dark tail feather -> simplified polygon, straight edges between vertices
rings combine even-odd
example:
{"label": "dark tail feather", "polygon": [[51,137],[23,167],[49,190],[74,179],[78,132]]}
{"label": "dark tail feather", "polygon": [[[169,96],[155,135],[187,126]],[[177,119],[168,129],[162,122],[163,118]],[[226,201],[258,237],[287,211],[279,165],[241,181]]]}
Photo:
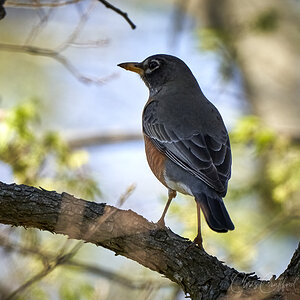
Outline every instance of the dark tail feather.
{"label": "dark tail feather", "polygon": [[229,230],[234,230],[234,225],[231,220],[229,215],[223,202],[222,198],[217,195],[213,197],[208,196],[202,192],[195,197],[196,201],[200,203],[201,209],[205,217],[206,221],[211,229],[217,232],[226,232]]}

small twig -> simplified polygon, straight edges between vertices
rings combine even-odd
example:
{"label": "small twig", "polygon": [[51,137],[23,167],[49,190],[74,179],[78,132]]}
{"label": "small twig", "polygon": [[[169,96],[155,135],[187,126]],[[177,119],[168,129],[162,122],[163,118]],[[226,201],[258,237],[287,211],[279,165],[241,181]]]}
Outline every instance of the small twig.
{"label": "small twig", "polygon": [[135,185],[134,183],[130,185],[126,190],[120,197],[117,203],[117,207],[121,207],[125,202],[132,194],[136,188],[136,183]]}
{"label": "small twig", "polygon": [[26,46],[11,44],[0,43],[0,51],[9,51],[13,52],[24,53],[34,55],[49,57],[54,59],[61,63],[68,71],[80,81],[86,84],[92,83],[96,84],[101,85],[113,78],[116,77],[116,73],[112,73],[112,74],[106,77],[102,78],[94,78],[85,76],[80,73],[65,57],[55,50],[43,48],[32,46]]}
{"label": "small twig", "polygon": [[69,36],[56,50],[57,52],[61,52],[65,50],[65,49],[69,47],[69,44],[75,41],[80,33],[84,27],[89,18],[90,15],[94,8],[96,4],[96,2],[92,1],[84,13],[82,13],[79,21],[75,27],[75,28]]}
{"label": "small twig", "polygon": [[95,274],[122,285],[128,288],[133,289],[143,289],[148,288],[150,284],[151,285],[156,288],[168,288],[176,285],[170,282],[150,281],[140,281],[132,280],[128,279],[128,276],[123,276],[113,272],[98,267],[96,266],[71,260],[66,262],[65,266],[70,267],[74,267],[82,269],[91,273]]}
{"label": "small twig", "polygon": [[[91,237],[104,222],[116,212],[112,210],[103,218],[99,218],[96,223],[96,226],[86,233],[86,238],[87,238]],[[82,241],[77,242],[71,250],[65,256],[67,257],[66,260],[67,261],[75,255],[81,248],[84,244],[84,241],[80,240]],[[126,200],[131,194],[134,190],[135,189],[135,185],[131,185],[126,191],[124,195],[120,197],[119,202],[119,207],[121,207]],[[64,197],[68,199],[73,198],[75,197],[67,193],[63,193]]]}
{"label": "small twig", "polygon": [[36,282],[40,280],[47,275],[52,271],[55,269],[56,265],[48,265],[48,267],[45,267],[42,271],[35,275],[14,291],[7,297],[3,300],[9,300],[14,299],[17,294],[24,292],[25,288],[26,289]]}
{"label": "small twig", "polygon": [[[24,2],[12,1],[8,1],[6,5],[8,7],[26,7],[30,8],[51,7],[56,7],[63,6],[80,2],[81,0],[66,0],[68,1],[54,2],[42,2],[44,3],[36,2]],[[105,0],[97,0],[100,2],[107,8],[112,10],[124,18],[128,23],[130,25],[132,29],[136,29],[136,25],[132,22],[127,13],[121,10]]]}
{"label": "small twig", "polygon": [[62,255],[58,255],[52,263],[47,263],[44,267],[44,269],[35,275],[10,294],[5,300],[9,300],[14,299],[16,295],[21,293],[23,292],[33,284],[39,281],[50,273],[54,270],[55,270],[57,266],[65,264],[68,261],[76,254],[79,249],[77,251],[77,249],[76,245],[78,245],[82,242],[75,244],[74,251],[73,250],[69,253]]}
{"label": "small twig", "polygon": [[[50,7],[46,14],[42,8],[37,9],[37,13],[40,19],[38,23],[32,27],[31,31],[28,35],[24,44],[25,45],[29,45],[35,40],[38,35],[43,29],[46,26],[51,15],[52,13],[53,15],[54,9]],[[40,3],[38,0],[37,3]]]}
{"label": "small twig", "polygon": [[17,244],[14,244],[6,240],[6,238],[0,236],[0,243],[5,247],[11,250],[16,250],[24,254],[34,254],[39,256],[42,260],[44,264],[43,270],[38,273],[31,278],[10,294],[5,300],[9,300],[14,299],[16,295],[22,293],[32,285],[40,280],[46,276],[54,270],[57,266],[62,265],[66,263],[76,254],[83,242],[81,241],[76,244],[71,251],[65,254],[63,253],[65,248],[66,244],[61,249],[56,256],[52,257],[50,255],[46,255],[36,249],[34,249],[23,247]]}
{"label": "small twig", "polygon": [[42,2],[44,3],[38,2],[40,3],[34,2],[27,2],[11,1],[7,1],[6,6],[9,7],[18,7],[31,8],[50,7],[58,7],[73,4],[77,3],[84,0],[66,0],[68,1],[54,2]]}
{"label": "small twig", "polygon": [[[63,262],[64,266],[72,268],[78,268],[84,270],[89,273],[97,275],[122,285],[128,288],[133,289],[143,289],[147,287],[149,283],[157,288],[162,288],[175,286],[172,282],[150,281],[137,281],[111,271],[98,266],[85,263],[72,259],[65,261]],[[26,247],[18,243],[13,242],[7,239],[7,237],[0,235],[0,245],[5,249],[9,251],[13,251],[19,253],[23,255],[32,255],[37,256],[41,261],[46,262],[52,261],[56,258],[52,253],[38,250],[40,249],[30,247]]]}
{"label": "small twig", "polygon": [[135,29],[136,27],[136,25],[132,22],[128,16],[129,15],[125,12],[124,12],[118,8],[114,6],[110,3],[105,0],[97,0],[100,2],[108,8],[113,10],[114,11],[118,14],[120,15],[128,22],[132,29]]}
{"label": "small twig", "polygon": [[101,46],[105,46],[109,43],[109,39],[97,39],[99,40],[84,42],[73,42],[69,43],[68,47],[85,48],[97,48]]}

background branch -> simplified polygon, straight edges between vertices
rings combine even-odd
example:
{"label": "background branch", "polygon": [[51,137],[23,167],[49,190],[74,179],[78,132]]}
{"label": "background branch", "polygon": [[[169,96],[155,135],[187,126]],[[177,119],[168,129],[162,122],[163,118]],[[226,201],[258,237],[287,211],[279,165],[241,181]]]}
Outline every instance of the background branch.
{"label": "background branch", "polygon": [[3,6],[5,2],[5,0],[0,0],[0,20],[4,18],[6,16],[6,12]]}
{"label": "background branch", "polygon": [[51,1],[47,2],[42,2],[44,3],[32,1],[33,2],[30,2],[12,1],[7,1],[6,7],[18,7],[31,8],[50,7],[59,7],[77,3],[81,1],[83,0],[72,0],[52,2]]}
{"label": "background branch", "polygon": [[7,237],[0,235],[0,244],[3,249],[8,252],[15,252],[21,254],[25,256],[29,256],[33,255],[39,258],[48,269],[48,264],[54,261],[58,261],[65,266],[70,268],[77,269],[88,272],[107,279],[131,289],[145,289],[151,286],[158,288],[171,287],[172,284],[154,280],[150,281],[135,281],[127,276],[124,276],[111,271],[102,267],[100,267],[94,264],[85,263],[70,257],[70,259],[62,259],[62,255],[55,253],[38,249],[34,247],[27,247],[18,243],[10,241]]}
{"label": "background branch", "polygon": [[118,8],[112,5],[112,4],[105,0],[97,0],[100,2],[108,8],[113,10],[114,11],[118,14],[122,16],[128,23],[131,27],[133,29],[137,28],[136,27],[136,25],[132,22],[128,16],[128,14],[122,11]]}
{"label": "background branch", "polygon": [[36,55],[40,56],[49,57],[54,59],[61,63],[68,71],[80,81],[84,83],[93,83],[99,85],[103,84],[111,79],[116,76],[116,74],[112,74],[106,77],[100,78],[95,78],[89,77],[82,75],[66,57],[60,54],[60,52],[51,49],[32,46],[21,45],[17,45],[4,43],[0,43],[0,51],[8,51],[13,52],[24,53],[32,55]]}
{"label": "background branch", "polygon": [[[27,2],[16,1],[10,0],[12,1],[7,1],[6,6],[9,7],[24,7],[31,8],[52,7],[59,7],[67,5],[79,3],[79,2],[83,0],[78,0],[56,1],[43,2],[37,1],[38,2],[33,1]],[[133,30],[137,27],[136,26],[128,16],[128,14],[112,4],[105,0],[97,0],[101,3],[107,8],[112,10],[116,13],[123,17]],[[3,8],[4,13],[2,17],[2,11],[0,10],[0,19],[5,17],[5,12]],[[1,0],[0,3],[0,8],[1,10],[2,5]]]}
{"label": "background branch", "polygon": [[215,299],[230,295],[230,297],[241,296],[249,297],[255,295],[256,299],[268,296],[270,299],[285,295],[300,296],[299,245],[287,270],[276,280],[265,281],[259,280],[256,275],[241,273],[225,265],[214,257],[201,250],[190,241],[175,234],[167,228],[158,228],[156,224],[148,221],[141,216],[130,210],[121,210],[103,203],[95,203],[76,198],[66,193],[59,194],[54,191],[41,190],[30,186],[0,183],[0,223],[17,226],[32,227],[56,233],[67,235],[71,238],[93,243],[111,250],[118,254],[136,261],[144,266],[162,274],[179,285],[193,299],[200,299],[200,295],[205,299]]}

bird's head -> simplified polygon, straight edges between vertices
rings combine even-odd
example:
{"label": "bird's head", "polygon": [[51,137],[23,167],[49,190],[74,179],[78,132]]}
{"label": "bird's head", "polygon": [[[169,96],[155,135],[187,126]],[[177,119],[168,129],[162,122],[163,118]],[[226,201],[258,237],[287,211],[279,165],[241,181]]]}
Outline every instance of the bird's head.
{"label": "bird's head", "polygon": [[138,73],[141,77],[150,91],[150,93],[158,90],[165,85],[169,83],[178,81],[181,85],[188,82],[190,83],[196,81],[192,73],[185,63],[177,57],[169,55],[163,54],[157,54],[147,58],[141,62],[130,62],[122,63],[118,64],[118,66],[130,71]]}

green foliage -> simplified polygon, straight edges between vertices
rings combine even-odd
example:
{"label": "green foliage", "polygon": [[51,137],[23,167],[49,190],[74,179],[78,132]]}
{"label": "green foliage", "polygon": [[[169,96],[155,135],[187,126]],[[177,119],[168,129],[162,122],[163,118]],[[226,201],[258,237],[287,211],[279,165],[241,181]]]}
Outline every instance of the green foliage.
{"label": "green foliage", "polygon": [[72,281],[67,282],[65,281],[61,284],[59,292],[60,296],[60,299],[69,300],[78,300],[83,299],[81,300],[89,299],[93,299],[94,289],[94,287],[86,282],[78,282],[75,286]]}
{"label": "green foliage", "polygon": [[[88,154],[84,151],[73,151],[57,132],[49,131],[44,132],[40,130],[39,102],[35,100],[29,100],[9,110],[0,111],[0,160],[4,162],[10,166],[16,182],[36,186],[40,186],[49,190],[68,191],[78,197],[93,200],[101,195],[97,181],[91,176],[87,166],[88,160]],[[13,228],[11,233],[23,246],[37,253],[43,248],[47,251],[52,248],[65,252],[66,237],[55,236],[33,229]],[[75,286],[72,281],[65,281],[64,271],[58,272],[62,286],[60,290],[61,299],[91,299],[93,289],[86,281],[82,281]],[[18,257],[17,265],[26,267],[26,273],[18,272],[18,278],[14,278],[14,285],[21,285],[29,279],[28,274],[30,279],[41,270],[48,267],[44,264],[33,256],[25,259]],[[49,299],[47,288],[52,275],[51,271],[46,280],[42,279],[27,290],[19,294],[17,299]],[[57,279],[51,288],[57,288]],[[72,279],[76,278],[76,273],[72,272]]]}
{"label": "green foliage", "polygon": [[39,286],[35,286],[30,292],[30,299],[26,293],[24,299],[21,295],[22,298],[20,299],[29,300],[27,299],[42,300],[47,300],[49,299],[49,295],[43,288]]}
{"label": "green foliage", "polygon": [[215,29],[216,28],[201,28],[198,33],[201,43],[201,47],[203,50],[210,51],[217,51],[226,41],[226,44],[229,37],[223,31]]}
{"label": "green foliage", "polygon": [[217,58],[219,58],[220,62],[220,71],[226,81],[233,77],[234,65],[235,53],[233,45],[234,40],[233,39],[232,33],[227,32],[225,29],[219,29],[210,27],[212,28],[202,28],[198,30],[198,35],[200,42],[200,49],[206,51],[213,51],[218,54]]}
{"label": "green foliage", "polygon": [[268,194],[268,199],[263,200],[277,208],[280,203],[280,210],[288,212],[292,209],[294,214],[299,214],[299,205],[297,199],[300,195],[300,146],[285,136],[277,133],[266,126],[258,117],[250,116],[242,118],[232,133],[231,138],[232,144],[243,148],[250,147],[254,150],[254,160],[261,160],[261,176],[257,176],[253,184],[261,193],[262,197]]}
{"label": "green foliage", "polygon": [[0,124],[0,160],[11,166],[15,178],[17,182],[36,186],[41,186],[46,189],[65,190],[70,190],[74,194],[80,197],[91,199],[101,195],[96,181],[85,171],[85,166],[88,161],[88,154],[84,151],[72,151],[58,133],[50,131],[42,133],[39,129],[39,105],[37,101],[31,100],[24,103],[8,111],[4,111]]}
{"label": "green foliage", "polygon": [[275,9],[271,8],[267,10],[260,13],[255,19],[253,23],[253,27],[255,31],[266,33],[273,32],[278,28],[279,24],[279,20],[280,20],[278,11]]}
{"label": "green foliage", "polygon": [[276,142],[276,135],[274,131],[267,127],[262,125],[259,118],[252,115],[244,117],[240,120],[235,128],[231,134],[231,142],[234,144],[244,146],[248,146],[251,144],[253,145],[257,155],[263,154],[266,151]]}

